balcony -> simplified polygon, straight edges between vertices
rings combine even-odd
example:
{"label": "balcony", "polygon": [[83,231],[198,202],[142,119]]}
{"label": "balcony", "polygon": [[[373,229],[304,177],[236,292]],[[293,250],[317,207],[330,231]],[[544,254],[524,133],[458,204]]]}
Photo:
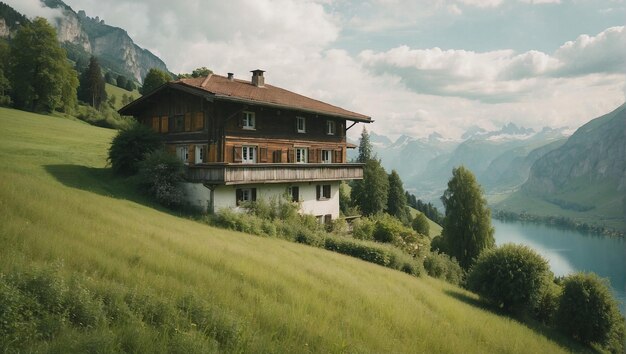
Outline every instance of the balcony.
{"label": "balcony", "polygon": [[258,183],[274,183],[347,180],[363,179],[363,164],[353,163],[322,164],[268,163],[246,164],[219,163],[213,164],[199,164],[187,167],[187,180],[191,182],[197,182],[209,184],[232,185]]}

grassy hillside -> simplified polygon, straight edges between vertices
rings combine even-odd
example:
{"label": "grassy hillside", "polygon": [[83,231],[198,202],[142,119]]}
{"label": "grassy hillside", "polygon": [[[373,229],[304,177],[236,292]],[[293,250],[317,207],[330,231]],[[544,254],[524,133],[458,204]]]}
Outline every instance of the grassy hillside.
{"label": "grassy hillside", "polygon": [[[106,150],[115,131],[90,126],[73,121],[0,108],[0,244],[0,273],[13,274],[13,278],[0,276],[0,285],[12,279],[37,295],[40,302],[52,303],[51,295],[66,291],[79,295],[71,298],[69,319],[54,322],[54,316],[44,319],[39,325],[55,329],[25,344],[25,351],[84,352],[92,351],[171,352],[350,352],[557,353],[581,348],[567,348],[514,321],[480,308],[474,295],[442,282],[428,278],[418,278],[327,251],[275,239],[267,239],[214,228],[159,210],[134,192],[129,181],[113,177],[105,166]],[[16,290],[0,286],[0,301],[10,302]],[[49,269],[53,276],[35,276]]]}
{"label": "grassy hillside", "polygon": [[[427,220],[429,224],[429,236],[432,238],[441,235],[442,227],[438,224],[428,218],[427,219]],[[411,207],[409,207],[411,214],[412,217],[414,218],[417,214],[421,214],[421,212]]]}
{"label": "grassy hillside", "polygon": [[137,89],[136,89],[131,92],[113,85],[106,83],[105,89],[107,93],[108,97],[115,96],[116,100],[114,107],[116,110],[122,107],[122,97],[125,93],[128,96],[132,96],[136,99],[142,96]]}

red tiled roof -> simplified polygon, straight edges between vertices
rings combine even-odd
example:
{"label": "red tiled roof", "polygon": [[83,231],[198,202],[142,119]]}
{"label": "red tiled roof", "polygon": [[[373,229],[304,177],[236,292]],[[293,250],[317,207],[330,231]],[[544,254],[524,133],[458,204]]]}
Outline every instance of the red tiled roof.
{"label": "red tiled roof", "polygon": [[281,88],[266,84],[262,87],[258,87],[254,85],[249,81],[235,79],[230,80],[226,77],[218,75],[212,74],[206,77],[183,79],[170,83],[173,84],[179,84],[203,90],[215,95],[218,98],[239,101],[249,101],[253,103],[265,104],[323,114],[331,115],[351,120],[365,122],[371,122],[371,118],[367,116],[357,113],[292,92]]}

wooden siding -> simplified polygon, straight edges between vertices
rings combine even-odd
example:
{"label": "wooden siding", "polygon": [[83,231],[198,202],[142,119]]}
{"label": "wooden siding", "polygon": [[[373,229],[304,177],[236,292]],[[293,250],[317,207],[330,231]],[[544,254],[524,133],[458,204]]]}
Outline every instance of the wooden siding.
{"label": "wooden siding", "polygon": [[200,182],[210,184],[223,184],[228,185],[258,183],[274,183],[320,181],[330,181],[359,179],[363,179],[363,164],[347,164],[343,163],[339,164],[285,164],[269,163],[267,164],[212,164],[189,166],[187,170],[187,179],[191,182]]}

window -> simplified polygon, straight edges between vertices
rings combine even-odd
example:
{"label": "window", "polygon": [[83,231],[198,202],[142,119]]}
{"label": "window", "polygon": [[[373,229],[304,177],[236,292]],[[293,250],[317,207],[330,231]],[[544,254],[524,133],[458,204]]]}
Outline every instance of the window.
{"label": "window", "polygon": [[305,133],[306,131],[306,125],[305,118],[303,117],[296,117],[297,121],[296,124],[298,134],[299,133]]}
{"label": "window", "polygon": [[236,205],[238,206],[243,202],[256,201],[256,188],[239,188],[237,189],[236,190]]}
{"label": "window", "polygon": [[326,200],[331,198],[331,185],[317,185],[316,188],[316,199],[319,200]]}
{"label": "window", "polygon": [[326,225],[330,225],[332,221],[332,216],[331,214],[328,214],[324,215],[324,224]]}
{"label": "window", "polygon": [[299,187],[297,186],[293,186],[288,188],[288,193],[291,198],[291,199],[293,202],[297,202],[300,200],[299,195]]}
{"label": "window", "polygon": [[321,162],[324,163],[332,163],[332,151],[330,150],[322,150],[321,153]]}
{"label": "window", "polygon": [[256,163],[257,159],[257,148],[253,146],[243,146],[242,149],[242,163]]}
{"label": "window", "polygon": [[307,163],[308,161],[308,149],[306,148],[296,148],[295,151],[295,162],[298,163]]}
{"label": "window", "polygon": [[195,148],[195,162],[196,164],[203,163],[205,160],[206,149],[206,145],[196,145]]}
{"label": "window", "polygon": [[176,149],[176,154],[180,160],[184,162],[184,163],[188,163],[189,154],[188,149],[189,148],[185,145],[181,145],[183,146],[177,146]]}
{"label": "window", "polygon": [[255,129],[255,113],[253,112],[245,111],[243,112],[242,123],[242,128],[245,129],[251,130]]}
{"label": "window", "polygon": [[173,122],[173,126],[171,130],[174,132],[183,132],[185,129],[185,119],[184,115],[178,115],[172,117]]}
{"label": "window", "polygon": [[327,135],[335,135],[336,133],[336,123],[333,121],[329,121],[331,120],[327,121],[326,122],[326,131]]}

